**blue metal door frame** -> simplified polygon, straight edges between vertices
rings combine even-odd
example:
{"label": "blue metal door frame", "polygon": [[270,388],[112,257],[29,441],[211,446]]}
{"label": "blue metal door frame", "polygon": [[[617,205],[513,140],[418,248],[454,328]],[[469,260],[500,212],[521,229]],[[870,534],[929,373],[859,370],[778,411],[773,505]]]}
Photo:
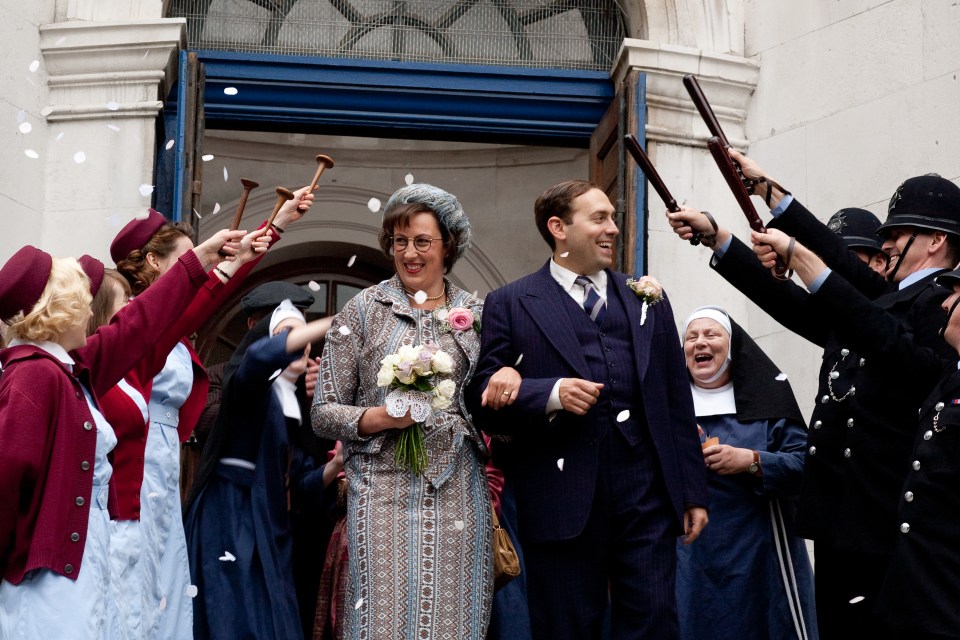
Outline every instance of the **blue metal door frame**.
{"label": "blue metal door frame", "polygon": [[[615,88],[607,73],[590,71],[378,61],[351,59],[202,51],[196,52],[205,69],[204,111],[207,129],[266,130],[353,135],[439,139],[586,148],[594,130],[614,96]],[[174,200],[182,202],[184,179],[182,175],[183,140],[182,129],[182,82],[172,90],[166,104],[166,138],[175,139],[176,167],[158,162],[158,174],[174,170],[175,176],[157,176],[157,183],[174,187]],[[637,265],[644,265],[645,225],[637,224]],[[638,98],[642,121],[646,119],[642,82]],[[643,198],[638,198],[637,222],[644,221]],[[638,180],[639,196],[645,185]],[[176,121],[177,131],[168,130]],[[181,52],[182,69],[186,52]]]}

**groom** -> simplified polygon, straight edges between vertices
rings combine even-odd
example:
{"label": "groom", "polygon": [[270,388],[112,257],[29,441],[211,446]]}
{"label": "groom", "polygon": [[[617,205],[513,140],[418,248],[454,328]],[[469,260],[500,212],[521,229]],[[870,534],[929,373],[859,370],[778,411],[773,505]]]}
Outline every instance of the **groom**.
{"label": "groom", "polygon": [[670,305],[664,296],[644,311],[644,299],[626,285],[627,275],[610,270],[617,232],[612,205],[604,192],[587,181],[573,180],[555,185],[543,193],[535,203],[536,226],[554,253],[541,270],[490,293],[485,300],[480,360],[467,392],[476,425],[490,434],[512,436],[511,442],[495,448],[517,501],[519,537],[526,563],[529,608],[535,639],[599,639],[606,611],[610,611],[610,639],[678,637],[674,590],[676,540],[682,532],[691,543],[706,524],[706,480],[684,359]]}

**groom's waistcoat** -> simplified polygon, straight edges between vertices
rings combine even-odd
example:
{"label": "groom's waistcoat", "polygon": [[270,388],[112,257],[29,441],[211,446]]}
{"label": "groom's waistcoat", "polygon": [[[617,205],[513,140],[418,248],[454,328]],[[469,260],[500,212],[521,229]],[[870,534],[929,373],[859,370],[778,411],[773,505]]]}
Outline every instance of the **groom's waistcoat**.
{"label": "groom's waistcoat", "polygon": [[[595,419],[598,429],[597,436],[601,437],[615,424],[630,444],[634,445],[646,436],[647,428],[636,364],[630,320],[614,283],[608,283],[605,315],[601,325],[597,325],[569,295],[564,294],[568,314],[590,371],[590,380],[604,384],[597,402],[587,414]],[[626,410],[630,416],[618,423],[617,418]]]}

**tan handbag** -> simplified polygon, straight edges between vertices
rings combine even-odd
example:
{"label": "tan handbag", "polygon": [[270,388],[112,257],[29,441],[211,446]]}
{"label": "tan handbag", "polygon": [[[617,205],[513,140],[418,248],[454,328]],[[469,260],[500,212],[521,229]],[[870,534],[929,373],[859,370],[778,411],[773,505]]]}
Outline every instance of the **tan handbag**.
{"label": "tan handbag", "polygon": [[507,531],[501,527],[495,509],[492,509],[494,569],[494,584],[495,590],[501,588],[521,573],[518,555]]}

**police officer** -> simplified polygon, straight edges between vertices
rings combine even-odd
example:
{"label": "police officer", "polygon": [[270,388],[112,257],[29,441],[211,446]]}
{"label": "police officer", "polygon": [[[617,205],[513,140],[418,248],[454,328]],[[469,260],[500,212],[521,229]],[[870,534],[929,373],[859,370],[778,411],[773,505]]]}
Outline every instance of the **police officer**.
{"label": "police officer", "polygon": [[[837,330],[848,337],[862,355],[882,361],[890,370],[910,372],[910,377],[903,380],[898,401],[912,408],[919,403],[920,429],[911,429],[913,446],[905,470],[906,476],[897,499],[897,519],[889,527],[895,531],[895,545],[885,578],[879,591],[875,614],[891,625],[891,635],[913,639],[960,638],[960,610],[955,605],[955,592],[960,580],[960,547],[955,543],[960,535],[960,493],[955,490],[960,482],[960,378],[958,355],[960,351],[960,313],[955,313],[960,299],[960,270],[955,270],[936,278],[949,294],[940,307],[948,313],[941,334],[952,350],[945,361],[942,353],[920,346],[893,315],[867,299],[843,279],[829,273],[817,256],[796,244],[792,264],[807,285],[820,279],[822,284],[810,299],[834,320]],[[784,256],[790,240],[774,232],[760,238]],[[931,389],[924,399],[916,400]]]}
{"label": "police officer", "polygon": [[[801,535],[814,540],[818,615],[821,637],[882,637],[887,625],[872,614],[895,539],[896,505],[910,452],[918,405],[930,387],[913,389],[914,403],[902,402],[904,389],[919,382],[908,368],[890,367],[883,359],[861,356],[849,342],[850,334],[835,330],[833,319],[792,286],[774,281],[764,268],[748,267],[741,251],[733,261],[723,256],[714,267],[789,329],[825,347],[814,412],[810,422],[804,486],[800,503]],[[768,188],[775,221],[770,226],[787,230],[812,247],[841,278],[895,317],[904,331],[913,334],[918,343],[945,354],[950,348],[937,336],[945,314],[940,305],[948,293],[933,282],[935,276],[956,265],[960,238],[960,188],[937,176],[920,176],[903,182],[891,199],[886,222],[879,228],[889,262],[885,279],[851,253],[843,241],[743,155],[732,152],[748,178],[766,178],[757,187],[757,195],[765,196]],[[703,218],[683,212],[677,219],[703,229]]]}

